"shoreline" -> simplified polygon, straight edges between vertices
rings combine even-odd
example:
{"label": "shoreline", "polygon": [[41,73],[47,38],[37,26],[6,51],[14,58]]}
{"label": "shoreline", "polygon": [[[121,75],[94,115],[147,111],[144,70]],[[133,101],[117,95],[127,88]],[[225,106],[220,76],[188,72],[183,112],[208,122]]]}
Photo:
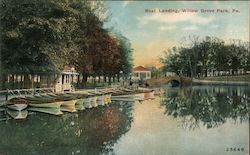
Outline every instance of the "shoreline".
{"label": "shoreline", "polygon": [[[192,78],[194,79],[188,78],[181,78],[180,81],[180,85],[184,86],[187,85],[204,85],[227,86],[250,86],[250,76],[248,75],[244,75],[246,76],[239,76],[221,77],[210,77],[206,79],[198,79]],[[174,77],[175,78],[170,77],[166,78],[164,77],[160,77],[162,78],[149,79],[145,81],[150,86],[159,86],[167,84],[170,80],[179,79]]]}
{"label": "shoreline", "polygon": [[250,86],[250,82],[246,81],[217,81],[207,80],[203,80],[193,79],[192,82],[192,84],[197,85],[209,85],[224,86]]}

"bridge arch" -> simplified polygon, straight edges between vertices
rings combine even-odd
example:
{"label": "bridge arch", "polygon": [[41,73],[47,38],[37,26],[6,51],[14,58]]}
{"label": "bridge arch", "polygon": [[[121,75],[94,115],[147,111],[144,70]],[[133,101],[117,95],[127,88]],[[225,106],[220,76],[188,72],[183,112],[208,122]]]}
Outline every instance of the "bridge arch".
{"label": "bridge arch", "polygon": [[166,83],[172,87],[176,87],[180,85],[182,83],[178,80],[176,79],[172,79],[170,80]]}
{"label": "bridge arch", "polygon": [[150,86],[154,85],[157,86],[168,84],[171,84],[171,86],[178,86],[182,84],[182,81],[180,76],[169,76],[165,77],[159,78],[148,79],[143,82],[147,84]]}

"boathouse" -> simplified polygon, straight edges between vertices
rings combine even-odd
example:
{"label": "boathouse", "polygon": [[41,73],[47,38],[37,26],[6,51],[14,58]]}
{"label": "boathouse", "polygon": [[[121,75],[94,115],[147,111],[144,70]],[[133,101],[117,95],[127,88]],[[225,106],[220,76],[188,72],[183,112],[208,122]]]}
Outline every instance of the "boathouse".
{"label": "boathouse", "polygon": [[151,77],[151,72],[150,70],[145,68],[146,67],[140,66],[138,66],[134,68],[133,69],[132,79],[137,80],[143,80],[150,79]]}
{"label": "boathouse", "polygon": [[57,78],[57,82],[55,86],[55,91],[58,92],[70,91],[74,90],[74,86],[73,88],[72,83],[76,82],[77,80],[77,76],[79,76],[79,72],[78,74],[75,69],[74,68],[74,67],[65,66],[63,69],[59,78]]}

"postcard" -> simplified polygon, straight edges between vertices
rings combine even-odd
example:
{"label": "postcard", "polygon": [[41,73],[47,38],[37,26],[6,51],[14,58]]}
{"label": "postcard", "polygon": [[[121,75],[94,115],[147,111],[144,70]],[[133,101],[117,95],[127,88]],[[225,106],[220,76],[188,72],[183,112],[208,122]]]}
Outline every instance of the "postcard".
{"label": "postcard", "polygon": [[0,0],[0,155],[97,155],[101,154],[114,155],[249,155],[249,114],[250,92],[250,39],[249,1],[109,1],[63,0]]}

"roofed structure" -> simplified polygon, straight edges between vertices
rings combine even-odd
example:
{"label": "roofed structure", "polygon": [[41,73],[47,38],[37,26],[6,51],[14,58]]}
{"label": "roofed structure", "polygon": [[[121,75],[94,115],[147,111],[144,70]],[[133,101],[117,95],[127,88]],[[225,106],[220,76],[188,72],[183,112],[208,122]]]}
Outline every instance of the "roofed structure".
{"label": "roofed structure", "polygon": [[151,77],[151,71],[148,69],[142,66],[138,66],[134,68],[133,69],[133,78],[136,79],[142,79],[143,80],[152,78]]}

